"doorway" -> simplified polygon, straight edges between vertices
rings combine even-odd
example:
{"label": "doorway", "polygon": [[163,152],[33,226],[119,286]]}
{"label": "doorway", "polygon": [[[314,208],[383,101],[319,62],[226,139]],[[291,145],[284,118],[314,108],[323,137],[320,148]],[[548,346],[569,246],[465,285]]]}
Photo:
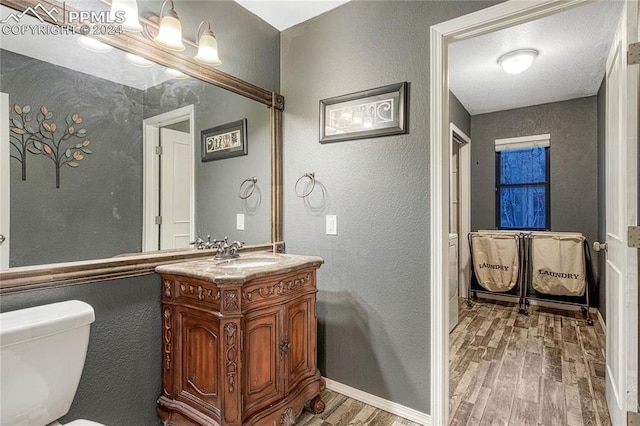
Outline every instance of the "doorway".
{"label": "doorway", "polygon": [[[466,39],[534,20],[576,7],[587,3],[579,0],[565,2],[551,0],[543,3],[508,2],[431,27],[431,123],[440,123],[431,128],[431,274],[431,313],[432,335],[431,370],[431,411],[433,424],[445,424],[448,418],[449,386],[448,375],[449,345],[446,320],[449,316],[448,292],[444,283],[448,283],[448,252],[447,247],[449,227],[449,184],[450,164],[449,112],[448,61],[448,44],[454,41]],[[622,401],[619,397],[617,406],[611,409],[614,422],[623,415],[626,408],[635,410],[637,402],[635,387],[636,373],[637,327],[636,300],[633,296],[619,310],[625,319],[622,332],[632,351],[625,355],[625,360],[619,360],[620,368],[626,372],[630,380],[616,383],[623,391]],[[636,1],[626,2],[630,12],[627,28],[632,41],[637,39],[637,20],[638,6]],[[637,280],[636,273],[625,266],[625,280],[622,284],[630,295],[636,295],[635,284]],[[637,125],[637,99],[627,99],[628,121],[630,127]],[[637,69],[625,79],[628,93],[637,94]],[[626,139],[630,154],[635,154],[637,131],[634,127],[633,132],[629,131]],[[636,214],[625,212],[625,223],[629,225]],[[622,348],[622,341],[620,337],[615,344]],[[634,187],[627,193],[638,193]],[[628,171],[635,176],[635,168]]]}
{"label": "doorway", "polygon": [[143,189],[143,251],[188,248],[195,235],[195,192],[194,183],[195,179],[194,106],[191,105],[148,118],[143,121],[144,178]]}

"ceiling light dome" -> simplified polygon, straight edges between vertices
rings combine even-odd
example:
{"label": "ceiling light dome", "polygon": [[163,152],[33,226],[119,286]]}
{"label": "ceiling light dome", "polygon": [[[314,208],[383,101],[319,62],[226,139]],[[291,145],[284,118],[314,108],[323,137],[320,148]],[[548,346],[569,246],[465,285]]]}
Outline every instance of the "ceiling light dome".
{"label": "ceiling light dome", "polygon": [[533,49],[522,49],[514,51],[505,54],[498,59],[498,64],[502,67],[505,72],[512,74],[518,74],[524,71],[530,67],[534,60],[538,55],[538,51]]}

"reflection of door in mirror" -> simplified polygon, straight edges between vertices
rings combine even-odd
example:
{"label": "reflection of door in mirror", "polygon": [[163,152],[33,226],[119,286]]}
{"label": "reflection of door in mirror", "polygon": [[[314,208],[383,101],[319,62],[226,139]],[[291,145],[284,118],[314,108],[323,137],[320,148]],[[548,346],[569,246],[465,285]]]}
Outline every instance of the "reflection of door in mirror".
{"label": "reflection of door in mirror", "polygon": [[162,150],[160,157],[160,218],[159,222],[160,232],[160,250],[171,249],[188,248],[192,237],[192,182],[193,159],[191,137],[190,133],[166,128],[161,128],[160,137]]}
{"label": "reflection of door in mirror", "polygon": [[195,213],[194,178],[195,144],[193,136],[194,130],[194,105],[190,105],[147,118],[143,122],[143,153],[145,162],[143,181],[143,251],[189,248],[189,242],[194,238],[194,217]]}

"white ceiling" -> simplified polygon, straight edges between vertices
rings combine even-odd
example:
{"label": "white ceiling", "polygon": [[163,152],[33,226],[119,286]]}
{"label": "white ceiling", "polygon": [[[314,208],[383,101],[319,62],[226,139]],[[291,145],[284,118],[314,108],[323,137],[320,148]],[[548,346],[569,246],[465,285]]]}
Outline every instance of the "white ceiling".
{"label": "white ceiling", "polygon": [[349,1],[350,0],[282,0],[278,1],[268,0],[234,0],[239,4],[271,25],[280,31],[284,30],[314,17],[322,14]]}
{"label": "white ceiling", "polygon": [[[449,51],[449,88],[472,115],[585,97],[597,94],[605,72],[606,60],[622,5],[620,1],[603,0],[521,25],[452,44]],[[506,74],[497,63],[497,59],[505,53],[522,48],[538,49],[539,55],[529,70],[517,75]]]}

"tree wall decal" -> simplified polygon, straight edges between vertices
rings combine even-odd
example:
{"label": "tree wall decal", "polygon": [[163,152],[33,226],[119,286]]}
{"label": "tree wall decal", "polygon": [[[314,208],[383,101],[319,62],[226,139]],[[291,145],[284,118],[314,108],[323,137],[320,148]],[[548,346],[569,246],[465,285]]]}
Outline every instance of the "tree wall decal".
{"label": "tree wall decal", "polygon": [[45,106],[41,106],[36,118],[37,128],[34,128],[33,117],[30,105],[21,106],[16,103],[12,112],[17,116],[11,119],[12,145],[18,153],[11,156],[22,163],[22,179],[26,181],[26,164],[27,152],[36,155],[43,155],[53,162],[56,174],[56,188],[60,188],[60,170],[65,165],[74,168],[79,167],[86,154],[94,153],[88,148],[91,140],[85,139],[88,130],[75,127],[83,123],[83,118],[76,113],[72,113],[66,116],[65,125],[60,128],[53,120],[53,113]]}

